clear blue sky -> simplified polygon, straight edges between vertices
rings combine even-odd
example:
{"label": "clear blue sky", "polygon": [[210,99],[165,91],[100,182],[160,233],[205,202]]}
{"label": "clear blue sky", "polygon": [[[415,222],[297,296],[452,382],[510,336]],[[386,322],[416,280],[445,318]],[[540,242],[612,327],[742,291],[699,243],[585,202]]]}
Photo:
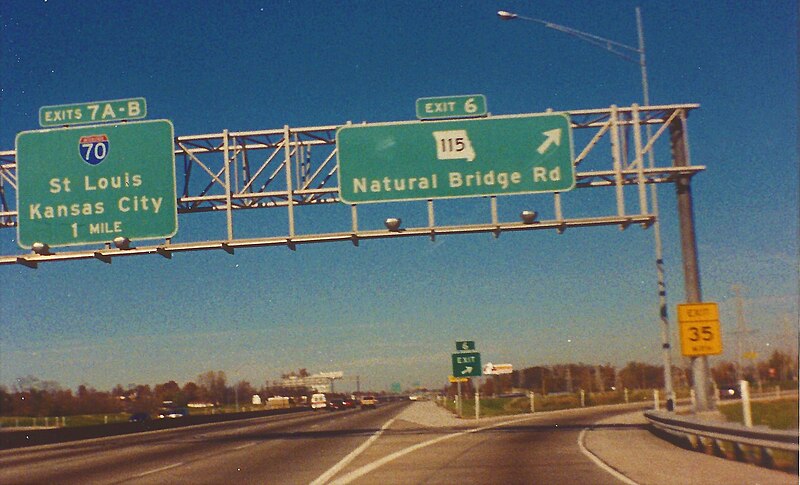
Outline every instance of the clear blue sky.
{"label": "clear blue sky", "polygon": [[[632,45],[637,43],[634,7],[643,7],[651,97],[653,104],[701,103],[689,120],[692,162],[709,168],[694,179],[695,212],[704,300],[720,302],[727,358],[734,358],[736,314],[731,285],[742,284],[753,349],[763,357],[782,345],[783,317],[789,318],[790,344],[796,346],[798,311],[798,2],[463,1],[457,2],[365,1],[94,2],[6,0],[0,3],[0,150],[12,150],[17,132],[36,129],[40,106],[133,97],[147,98],[149,119],[172,119],[177,135],[301,126],[415,119],[414,100],[426,96],[483,93],[493,114],[601,108],[641,101],[639,68],[593,46],[531,22],[500,22],[495,12],[502,9],[545,19]],[[284,248],[182,253],[169,260],[155,256],[120,258],[110,265],[95,261],[43,264],[36,270],[13,266],[0,266],[0,384],[11,386],[17,377],[32,375],[73,388],[84,382],[101,390],[130,383],[187,382],[206,370],[225,370],[232,380],[246,379],[257,386],[295,368],[346,372],[342,388],[353,388],[356,374],[365,388],[386,389],[394,382],[438,387],[446,380],[455,339],[475,339],[485,361],[512,363],[516,368],[571,362],[624,364],[632,360],[661,363],[652,233],[635,227],[622,232],[611,227],[570,231],[440,237],[435,243],[425,238],[301,246],[295,253]],[[683,298],[683,280],[673,187],[660,187],[670,316]],[[485,201],[446,204],[447,216],[474,215]],[[14,229],[0,230],[1,254],[19,254]],[[541,204],[552,204],[550,196],[524,196]],[[388,205],[372,209],[389,216],[398,208]],[[575,205],[590,194],[570,194]]]}

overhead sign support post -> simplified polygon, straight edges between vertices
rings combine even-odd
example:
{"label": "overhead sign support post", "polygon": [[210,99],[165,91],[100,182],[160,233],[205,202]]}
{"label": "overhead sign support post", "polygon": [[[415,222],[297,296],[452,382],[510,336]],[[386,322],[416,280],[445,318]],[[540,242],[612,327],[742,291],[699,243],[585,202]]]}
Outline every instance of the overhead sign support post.
{"label": "overhead sign support post", "polygon": [[[693,203],[691,191],[691,177],[680,175],[675,182],[675,187],[677,198],[684,276],[685,302],[690,303],[702,303],[702,296],[700,278],[699,262],[694,224]],[[701,412],[713,410],[714,406],[711,396],[712,390],[709,384],[710,378],[708,359],[706,355],[691,357],[692,364],[693,382],[696,399],[696,412]],[[684,114],[669,123],[670,143],[673,166],[677,168],[689,166],[689,153],[685,130],[686,119]]]}

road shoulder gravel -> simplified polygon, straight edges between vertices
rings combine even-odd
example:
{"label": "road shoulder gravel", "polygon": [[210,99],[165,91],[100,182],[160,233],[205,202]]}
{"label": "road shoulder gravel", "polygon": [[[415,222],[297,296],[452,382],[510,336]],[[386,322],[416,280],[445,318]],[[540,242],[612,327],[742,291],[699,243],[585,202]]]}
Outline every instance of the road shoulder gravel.
{"label": "road shoulder gravel", "polygon": [[471,424],[467,421],[459,418],[447,410],[439,406],[434,401],[416,401],[404,409],[397,417],[397,421],[403,421],[417,425],[436,428],[445,427],[472,427],[474,423]]}
{"label": "road shoulder gravel", "polygon": [[641,411],[616,416],[599,421],[585,433],[584,444],[589,451],[609,466],[639,484],[670,485],[678,483],[688,485],[773,484],[797,484],[797,476],[791,474],[724,459],[684,449],[658,438],[644,427],[647,423]]}

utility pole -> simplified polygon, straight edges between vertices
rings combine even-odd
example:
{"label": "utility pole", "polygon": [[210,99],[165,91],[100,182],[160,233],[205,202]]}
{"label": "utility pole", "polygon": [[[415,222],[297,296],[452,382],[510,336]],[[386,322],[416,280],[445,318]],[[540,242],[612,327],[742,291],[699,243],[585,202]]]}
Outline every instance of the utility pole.
{"label": "utility pole", "polygon": [[594,368],[594,374],[595,382],[597,386],[597,392],[604,392],[606,389],[605,383],[603,381],[603,372],[598,363]]}
{"label": "utility pole", "polygon": [[784,369],[781,378],[781,382],[788,375],[797,376],[796,366],[797,358],[797,352],[798,348],[796,344],[798,341],[797,336],[793,334],[795,333],[790,331],[790,314],[784,314],[782,318],[783,324],[783,342],[787,347],[787,356],[789,359],[789,370]]}
{"label": "utility pole", "polygon": [[736,337],[737,352],[736,367],[736,380],[737,382],[743,379],[743,347],[742,336],[745,332],[745,326],[743,312],[743,306],[741,296],[741,285],[733,285],[732,289],[735,295],[737,322],[737,331],[732,332]]}
{"label": "utility pole", "polygon": [[741,292],[743,288],[739,285],[733,285],[732,290],[734,291],[736,303],[737,323],[737,330],[733,333],[737,338],[737,360],[736,379],[739,381],[744,379],[744,368],[743,359],[744,355],[745,339],[751,334],[756,333],[756,330],[748,330],[744,314],[744,307]]}
{"label": "utility pole", "polygon": [[573,391],[572,379],[571,370],[571,366],[567,364],[566,375],[567,392],[572,393]]}
{"label": "utility pole", "polygon": [[735,294],[736,299],[737,321],[737,330],[735,333],[737,337],[737,357],[736,380],[739,381],[743,379],[742,363],[743,353],[743,349],[742,336],[746,331],[743,312],[743,306],[741,296],[741,286],[735,284],[732,288]]}

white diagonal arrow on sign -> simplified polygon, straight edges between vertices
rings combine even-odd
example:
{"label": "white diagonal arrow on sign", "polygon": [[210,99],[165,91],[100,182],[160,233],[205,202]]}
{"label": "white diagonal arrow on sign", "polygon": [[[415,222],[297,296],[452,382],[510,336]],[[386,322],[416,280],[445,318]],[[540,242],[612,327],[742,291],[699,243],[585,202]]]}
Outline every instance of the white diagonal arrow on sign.
{"label": "white diagonal arrow on sign", "polygon": [[464,370],[462,370],[461,374],[464,375],[472,373],[473,367],[469,366],[465,366]]}
{"label": "white diagonal arrow on sign", "polygon": [[544,154],[550,146],[554,144],[559,147],[561,139],[561,134],[562,130],[559,128],[557,129],[549,130],[542,133],[546,136],[545,140],[537,149],[538,154]]}

